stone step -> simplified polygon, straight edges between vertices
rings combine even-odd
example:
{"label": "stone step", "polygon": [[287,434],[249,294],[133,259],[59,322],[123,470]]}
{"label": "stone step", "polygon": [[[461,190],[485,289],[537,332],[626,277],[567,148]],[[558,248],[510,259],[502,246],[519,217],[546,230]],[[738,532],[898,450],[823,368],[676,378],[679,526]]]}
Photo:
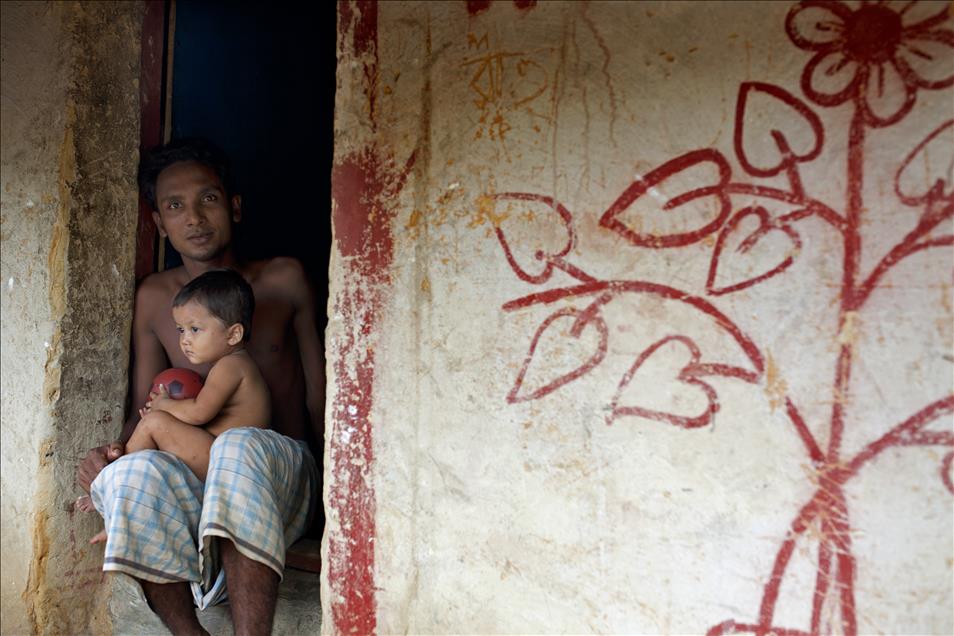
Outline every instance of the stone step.
{"label": "stone step", "polygon": [[[279,588],[272,636],[300,636],[320,633],[321,621],[321,611],[319,597],[319,574],[287,568]],[[171,634],[150,609],[139,585],[129,576],[119,573],[109,573],[111,593],[109,612],[114,636],[139,636],[166,635]],[[212,636],[233,636],[233,631],[227,603],[196,612],[201,623]]]}

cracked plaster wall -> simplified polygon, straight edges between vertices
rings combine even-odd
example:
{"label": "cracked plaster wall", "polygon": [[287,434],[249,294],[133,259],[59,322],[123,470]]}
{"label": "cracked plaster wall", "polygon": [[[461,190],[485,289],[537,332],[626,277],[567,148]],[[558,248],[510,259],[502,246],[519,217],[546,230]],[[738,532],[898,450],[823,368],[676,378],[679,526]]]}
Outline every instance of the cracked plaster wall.
{"label": "cracked plaster wall", "polygon": [[330,306],[325,623],[341,631],[372,626],[382,633],[748,633],[782,628],[819,633],[950,633],[952,629],[952,295],[952,52],[949,2],[862,8],[857,2],[826,10],[789,3],[496,2],[346,3],[341,7],[336,121],[335,230]]}
{"label": "cracked plaster wall", "polygon": [[87,449],[117,434],[123,417],[133,286],[134,237],[138,202],[135,171],[138,158],[140,21],[142,8],[139,3],[6,2],[2,11],[2,103],[2,212],[0,218],[2,301],[2,372],[2,629],[4,634],[107,632],[103,619],[101,549],[86,545],[101,520],[73,513],[72,503],[79,493],[73,482],[76,463]]}

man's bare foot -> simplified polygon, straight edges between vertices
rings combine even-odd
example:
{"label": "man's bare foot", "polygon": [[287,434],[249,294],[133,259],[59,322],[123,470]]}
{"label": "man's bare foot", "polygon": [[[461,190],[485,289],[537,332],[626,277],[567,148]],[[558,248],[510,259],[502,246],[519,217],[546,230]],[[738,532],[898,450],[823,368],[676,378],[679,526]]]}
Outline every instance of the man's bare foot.
{"label": "man's bare foot", "polygon": [[95,544],[105,542],[107,539],[107,534],[105,529],[94,535],[90,540],[89,544]]}
{"label": "man's bare foot", "polygon": [[84,512],[94,512],[95,508],[93,504],[90,496],[86,495],[78,498],[75,502],[74,507],[78,510]]}

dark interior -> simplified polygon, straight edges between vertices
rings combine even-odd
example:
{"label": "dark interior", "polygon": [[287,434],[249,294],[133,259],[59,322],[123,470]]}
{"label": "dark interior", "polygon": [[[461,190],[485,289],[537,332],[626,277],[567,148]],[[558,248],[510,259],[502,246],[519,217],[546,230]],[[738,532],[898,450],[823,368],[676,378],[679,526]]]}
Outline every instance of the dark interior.
{"label": "dark interior", "polygon": [[[319,328],[324,329],[328,258],[330,247],[330,179],[332,162],[335,67],[336,7],[334,3],[289,4],[182,1],[176,2],[172,94],[172,138],[204,136],[221,146],[232,160],[237,190],[243,197],[243,216],[235,242],[241,256],[252,259],[282,255],[300,258],[316,287],[319,298]],[[178,265],[178,255],[167,245],[166,266]]]}
{"label": "dark interior", "polygon": [[[208,138],[224,149],[232,161],[236,191],[243,197],[243,218],[236,231],[235,246],[243,259],[256,259],[278,256],[292,256],[300,259],[316,289],[318,325],[321,334],[327,324],[328,268],[331,239],[330,210],[336,51],[336,3],[285,4],[180,0],[175,5],[172,93],[172,138],[199,136]],[[177,266],[182,261],[168,242],[165,247],[165,268]],[[320,464],[324,447],[319,440],[309,439],[315,457]],[[316,519],[309,536],[320,537],[321,519]]]}

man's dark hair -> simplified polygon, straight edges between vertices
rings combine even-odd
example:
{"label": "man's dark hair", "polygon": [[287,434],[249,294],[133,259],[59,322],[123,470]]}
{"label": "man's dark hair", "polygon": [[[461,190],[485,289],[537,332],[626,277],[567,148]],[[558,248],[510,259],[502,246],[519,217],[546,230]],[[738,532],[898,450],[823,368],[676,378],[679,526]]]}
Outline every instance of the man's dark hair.
{"label": "man's dark hair", "polygon": [[173,307],[179,307],[194,301],[206,308],[212,315],[221,320],[228,326],[239,323],[244,327],[244,342],[251,338],[251,325],[255,304],[254,295],[251,287],[241,274],[231,269],[214,269],[206,272],[190,281],[178,292],[173,301]]}
{"label": "man's dark hair", "polygon": [[230,197],[233,192],[232,171],[227,155],[218,147],[209,140],[202,138],[184,138],[174,140],[145,152],[140,159],[138,179],[141,192],[153,209],[158,210],[156,198],[156,184],[159,174],[166,168],[175,163],[192,161],[207,166],[217,174],[225,190],[226,197]]}

